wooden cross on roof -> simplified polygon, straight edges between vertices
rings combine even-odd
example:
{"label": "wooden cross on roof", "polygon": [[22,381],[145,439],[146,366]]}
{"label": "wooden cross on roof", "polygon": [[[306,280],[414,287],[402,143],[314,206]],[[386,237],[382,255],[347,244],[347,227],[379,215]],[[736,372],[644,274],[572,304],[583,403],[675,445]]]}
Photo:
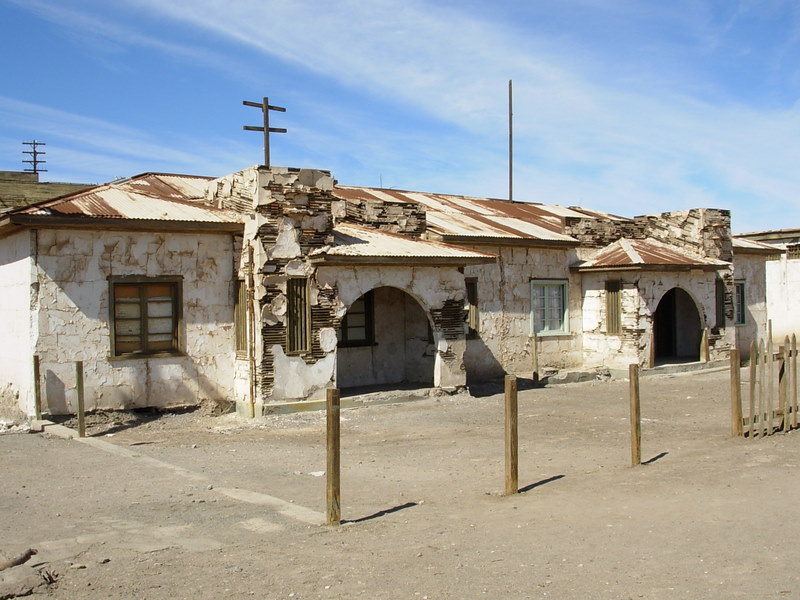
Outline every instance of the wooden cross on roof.
{"label": "wooden cross on roof", "polygon": [[269,111],[272,110],[280,112],[284,112],[287,110],[283,107],[275,106],[269,104],[268,97],[264,97],[262,103],[247,101],[243,101],[243,105],[260,108],[263,114],[263,126],[243,126],[243,130],[254,131],[258,131],[263,132],[264,138],[264,164],[268,169],[270,166],[270,154],[269,133],[286,133],[288,129],[282,128],[274,128],[269,126]]}

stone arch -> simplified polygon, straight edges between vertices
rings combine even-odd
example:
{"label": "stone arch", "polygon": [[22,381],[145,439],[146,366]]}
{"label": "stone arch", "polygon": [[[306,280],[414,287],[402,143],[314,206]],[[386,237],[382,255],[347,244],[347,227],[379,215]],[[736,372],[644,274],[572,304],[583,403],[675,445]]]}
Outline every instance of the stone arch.
{"label": "stone arch", "polygon": [[430,387],[434,385],[434,378],[436,348],[432,333],[433,324],[430,311],[420,299],[405,289],[388,285],[379,285],[363,293],[357,298],[349,302],[343,315],[337,352],[337,387],[344,388],[395,385],[419,385]]}
{"label": "stone arch", "polygon": [[680,287],[673,287],[662,296],[653,315],[653,354],[656,364],[677,361],[697,361],[700,357],[700,347],[703,327],[702,310],[693,296],[686,290]]}

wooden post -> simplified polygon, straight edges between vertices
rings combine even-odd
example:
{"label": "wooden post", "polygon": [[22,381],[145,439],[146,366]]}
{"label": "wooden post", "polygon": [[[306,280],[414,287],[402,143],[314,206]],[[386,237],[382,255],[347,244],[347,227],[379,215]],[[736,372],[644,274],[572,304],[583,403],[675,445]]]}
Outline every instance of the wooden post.
{"label": "wooden post", "polygon": [[792,426],[797,429],[798,426],[798,394],[797,371],[797,351],[796,334],[793,334],[791,340],[791,388],[792,420]]}
{"label": "wooden post", "polygon": [[765,435],[773,435],[774,387],[774,382],[773,378],[774,372],[774,356],[772,340],[770,336],[767,342],[765,365],[766,369],[765,373],[767,386],[766,399],[766,408]]}
{"label": "wooden post", "polygon": [[40,378],[40,371],[39,356],[34,354],[33,359],[33,374],[34,396],[34,411],[36,420],[42,420],[41,403]]}
{"label": "wooden post", "polygon": [[655,368],[655,346],[656,342],[655,337],[655,325],[654,323],[651,329],[651,333],[649,347],[648,364],[648,368]]}
{"label": "wooden post", "polygon": [[83,361],[75,361],[76,373],[76,382],[78,401],[78,433],[81,438],[85,437],[85,421],[84,398],[84,384]]}
{"label": "wooden post", "polygon": [[767,374],[767,367],[766,363],[767,359],[766,345],[763,339],[759,344],[757,376],[757,393],[758,427],[757,432],[759,436],[765,435],[766,423],[766,385],[765,378]]}
{"label": "wooden post", "polygon": [[788,395],[789,357],[788,355],[790,350],[788,335],[786,337],[785,344],[779,347],[779,355],[778,362],[779,366],[778,381],[779,409],[781,415],[780,425],[780,429],[785,432],[791,430],[790,415],[790,407],[787,400]]}
{"label": "wooden post", "polygon": [[629,376],[631,436],[631,460],[632,466],[637,466],[641,464],[641,417],[639,387],[639,364],[630,364],[629,369]]}
{"label": "wooden post", "polygon": [[340,460],[340,389],[328,389],[326,393],[327,421],[327,483],[326,496],[327,500],[326,519],[326,525],[339,525],[341,521]]}
{"label": "wooden post", "polygon": [[731,437],[738,437],[743,435],[741,390],[740,369],[740,355],[738,349],[730,349],[730,356],[731,382]]}
{"label": "wooden post", "polygon": [[700,359],[701,362],[709,362],[710,358],[709,341],[709,328],[703,328],[701,336]]}
{"label": "wooden post", "polygon": [[519,489],[518,482],[518,412],[517,389],[517,378],[512,375],[506,375],[505,380],[505,495],[517,494]]}
{"label": "wooden post", "polygon": [[749,383],[749,427],[748,436],[752,439],[754,435],[756,386],[757,376],[757,367],[759,358],[758,347],[755,341],[752,341],[750,347]]}
{"label": "wooden post", "polygon": [[538,341],[538,337],[535,331],[532,336],[532,367],[533,373],[532,375],[533,383],[536,384],[539,382],[539,364]]}

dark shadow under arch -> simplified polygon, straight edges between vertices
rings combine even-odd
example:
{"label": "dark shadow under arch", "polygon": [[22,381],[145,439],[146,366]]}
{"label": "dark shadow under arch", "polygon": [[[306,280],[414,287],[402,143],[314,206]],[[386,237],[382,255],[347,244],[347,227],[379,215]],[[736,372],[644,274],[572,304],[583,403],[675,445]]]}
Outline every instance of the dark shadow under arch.
{"label": "dark shadow under arch", "polygon": [[654,356],[657,365],[672,362],[689,362],[699,360],[700,354],[701,332],[701,323],[700,314],[692,297],[683,289],[676,287],[666,292],[660,301],[654,315],[654,321],[653,328],[655,349]]}

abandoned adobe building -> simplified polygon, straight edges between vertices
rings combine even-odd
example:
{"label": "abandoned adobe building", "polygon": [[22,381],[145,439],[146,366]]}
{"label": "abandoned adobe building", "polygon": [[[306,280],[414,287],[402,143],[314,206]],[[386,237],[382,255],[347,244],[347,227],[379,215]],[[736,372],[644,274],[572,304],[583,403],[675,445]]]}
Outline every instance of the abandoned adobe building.
{"label": "abandoned adobe building", "polygon": [[0,333],[0,409],[34,413],[33,355],[38,356],[44,412],[58,414],[76,411],[75,361],[83,361],[86,407],[111,409],[195,404],[207,400],[235,400],[243,415],[257,414],[277,403],[321,399],[328,388],[412,384],[454,391],[472,382],[511,373],[530,378],[536,358],[539,370],[613,368],[681,360],[716,359],[762,335],[767,322],[763,263],[775,250],[758,242],[733,239],[727,210],[695,209],[629,219],[590,210],[479,198],[336,185],[330,172],[306,169],[252,167],[221,178],[145,174],[12,211],[0,217],[0,301],[5,316]]}
{"label": "abandoned adobe building", "polygon": [[785,336],[791,336],[800,332],[800,315],[797,310],[796,300],[800,294],[800,229],[794,228],[761,231],[742,234],[738,236],[743,240],[755,241],[773,248],[773,253],[766,262],[767,310],[773,325],[773,340],[778,344],[782,344]]}

